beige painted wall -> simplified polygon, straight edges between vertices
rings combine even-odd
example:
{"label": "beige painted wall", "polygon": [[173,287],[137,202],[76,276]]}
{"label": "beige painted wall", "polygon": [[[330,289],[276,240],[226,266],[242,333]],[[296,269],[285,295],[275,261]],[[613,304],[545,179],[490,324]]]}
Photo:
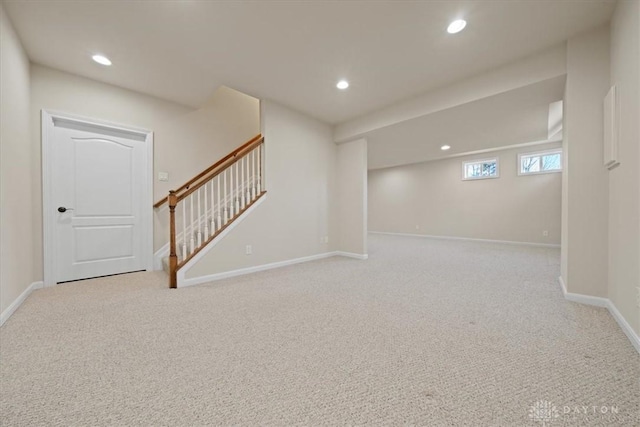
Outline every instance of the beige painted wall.
{"label": "beige painted wall", "polygon": [[567,72],[566,95],[564,102],[566,115],[564,123],[564,145],[566,156],[567,191],[565,195],[566,221],[566,238],[563,242],[562,276],[568,292],[601,297],[607,297],[608,231],[608,173],[603,164],[603,100],[609,88],[609,26],[570,38],[567,43]]}
{"label": "beige painted wall", "polygon": [[338,236],[338,250],[362,255],[367,254],[367,194],[368,190],[367,179],[367,142],[364,138],[339,145],[337,149],[338,154],[338,225],[339,229]]}
{"label": "beige painted wall", "polygon": [[[369,231],[375,231],[472,238],[550,244],[558,244],[560,240],[561,173],[556,173],[526,176],[517,176],[517,153],[522,152],[533,152],[560,147],[560,143],[553,143],[435,161],[405,166],[369,171]],[[500,178],[470,181],[462,181],[462,162],[495,157],[499,158]],[[549,232],[548,237],[543,236],[544,229]]]}
{"label": "beige painted wall", "polygon": [[[187,278],[198,277],[328,252],[336,249],[335,216],[337,210],[334,205],[336,198],[337,148],[332,139],[331,127],[307,116],[269,101],[263,101],[262,110],[263,133],[265,137],[265,162],[266,200],[185,274]],[[252,245],[252,255],[245,255],[245,245]],[[320,243],[323,236],[329,236],[329,243]]]}
{"label": "beige painted wall", "polygon": [[[148,129],[154,131],[154,200],[165,197],[169,189],[178,187],[194,175],[260,132],[259,100],[225,87],[219,88],[201,109],[193,109],[171,102],[34,64],[32,68],[31,112],[31,136],[34,153],[32,165],[34,184],[33,202],[34,210],[33,228],[36,234],[35,239],[37,274],[42,279],[42,222],[40,160],[40,109],[56,111]],[[166,207],[155,212],[154,219],[154,249],[159,249],[168,239],[168,212]],[[169,172],[169,182],[161,182],[156,179],[159,171]]]}
{"label": "beige painted wall", "polygon": [[609,259],[608,294],[610,299],[632,327],[640,335],[640,310],[637,306],[637,291],[635,287],[640,285],[640,175],[638,171],[638,161],[640,152],[640,1],[618,1],[611,25],[611,54],[610,83],[617,86],[619,98],[619,156],[620,166],[609,172]]}
{"label": "beige painted wall", "polygon": [[32,147],[30,143],[29,112],[29,94],[30,90],[29,61],[13,28],[0,3],[0,201],[0,313],[4,311],[31,283],[42,278],[34,271],[33,247],[34,243],[34,232],[31,228],[31,217],[33,210],[31,195],[33,178],[31,170]]}

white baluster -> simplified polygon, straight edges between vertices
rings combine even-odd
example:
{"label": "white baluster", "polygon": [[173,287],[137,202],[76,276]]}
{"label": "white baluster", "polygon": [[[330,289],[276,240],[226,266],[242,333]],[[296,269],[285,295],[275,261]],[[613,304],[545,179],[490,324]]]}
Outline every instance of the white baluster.
{"label": "white baluster", "polygon": [[235,166],[236,183],[236,187],[234,187],[234,195],[235,209],[236,215],[239,214],[240,210],[240,205],[239,192],[241,192],[241,187],[239,179],[239,173],[238,169],[239,169],[238,161],[236,161]]}
{"label": "white baluster", "polygon": [[201,193],[200,188],[198,188],[197,193],[197,214],[196,219],[198,223],[197,240],[197,244],[199,248],[202,244],[202,234],[201,223],[202,225],[201,216]]}
{"label": "white baluster", "polygon": [[182,242],[182,259],[185,259],[187,255],[187,243],[186,220],[186,201],[182,201],[183,212],[182,213],[183,221]]}
{"label": "white baluster", "polygon": [[235,208],[233,199],[234,197],[234,189],[235,191],[234,181],[233,164],[229,167],[230,185],[229,192],[230,198],[227,205],[230,206],[230,214],[229,218],[231,219],[234,217],[235,213],[234,208]]}
{"label": "white baluster", "polygon": [[245,174],[244,169],[245,159],[243,156],[240,160],[241,166],[241,184],[239,188],[240,189],[241,197],[241,203],[242,209],[244,209],[246,204],[245,199],[245,190],[244,192],[245,184]]}
{"label": "white baluster", "polygon": [[250,181],[250,176],[249,159],[249,155],[248,153],[245,157],[246,169],[247,174],[247,178],[244,184],[246,189],[246,203],[249,204],[251,200],[250,193],[250,184],[248,184]]}
{"label": "white baluster", "polygon": [[257,182],[257,195],[261,194],[261,187],[262,167],[262,157],[261,153],[262,149],[262,143],[257,149],[257,154],[258,158],[257,163],[258,167]]}
{"label": "white baluster", "polygon": [[255,156],[255,148],[251,153],[252,161],[251,159],[252,167],[252,177],[251,184],[252,182],[251,189],[251,200],[255,199],[256,195],[256,185],[255,187],[256,181],[256,177]]}
{"label": "white baluster", "polygon": [[207,187],[208,183],[204,183],[204,210],[203,214],[204,222],[204,236],[203,240],[204,240],[208,239],[209,235],[209,226],[208,211],[209,213],[208,206],[208,198]]}
{"label": "white baluster", "polygon": [[223,176],[224,182],[223,186],[224,190],[224,210],[223,214],[224,218],[224,223],[225,225],[228,221],[228,210],[227,189],[227,175],[228,169],[223,170]]}
{"label": "white baluster", "polygon": [[215,213],[214,206],[214,187],[213,178],[210,182],[210,187],[211,197],[210,195],[211,203],[211,224],[210,228],[211,234],[212,236],[215,232],[215,221],[214,217]]}
{"label": "white baluster", "polygon": [[190,200],[190,220],[191,218],[189,230],[190,242],[190,253],[193,253],[195,249],[194,230],[194,200],[193,193],[189,196]]}
{"label": "white baluster", "polygon": [[217,178],[217,226],[218,231],[221,227],[221,207],[222,209],[221,200],[220,175],[219,175],[215,178]]}

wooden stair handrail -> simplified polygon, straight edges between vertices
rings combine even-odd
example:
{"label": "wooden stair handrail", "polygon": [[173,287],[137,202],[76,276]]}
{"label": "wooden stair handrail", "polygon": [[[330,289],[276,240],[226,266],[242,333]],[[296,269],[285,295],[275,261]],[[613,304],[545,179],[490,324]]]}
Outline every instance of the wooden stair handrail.
{"label": "wooden stair handrail", "polygon": [[177,196],[177,202],[180,202],[203,186],[208,182],[226,170],[236,162],[238,158],[242,158],[264,142],[264,138],[261,137],[257,140],[248,145],[245,144],[240,150],[236,151],[233,157],[228,157],[223,161],[219,162],[217,167],[209,171],[209,173],[195,185],[191,186],[186,190]]}
{"label": "wooden stair handrail", "polygon": [[[263,138],[261,134],[259,134],[254,137],[209,167],[188,181],[176,190],[173,192],[177,194],[185,190],[190,189],[191,185],[204,178],[230,159],[235,158],[237,154],[258,141],[262,142]],[[168,201],[168,196],[154,203],[154,208],[158,208]]]}

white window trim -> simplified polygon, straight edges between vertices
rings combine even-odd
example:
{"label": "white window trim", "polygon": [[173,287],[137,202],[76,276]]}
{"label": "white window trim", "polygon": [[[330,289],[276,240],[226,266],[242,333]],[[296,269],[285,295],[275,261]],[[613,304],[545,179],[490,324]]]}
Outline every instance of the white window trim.
{"label": "white window trim", "polygon": [[[489,179],[496,179],[500,177],[499,156],[494,158],[484,159],[464,161],[462,163],[462,181],[469,181]],[[496,164],[496,174],[497,175],[493,176],[466,177],[466,165],[473,164],[489,163],[494,161]]]}
{"label": "white window trim", "polygon": [[[548,150],[535,152],[518,153],[517,160],[517,175],[520,176],[538,175],[542,174],[559,173],[563,172],[563,164],[562,159],[564,154],[562,148]],[[532,172],[521,172],[521,160],[523,156],[530,157],[537,156],[541,157],[550,154],[560,154],[561,158],[560,169],[549,170]],[[542,167],[542,164],[539,166]]]}

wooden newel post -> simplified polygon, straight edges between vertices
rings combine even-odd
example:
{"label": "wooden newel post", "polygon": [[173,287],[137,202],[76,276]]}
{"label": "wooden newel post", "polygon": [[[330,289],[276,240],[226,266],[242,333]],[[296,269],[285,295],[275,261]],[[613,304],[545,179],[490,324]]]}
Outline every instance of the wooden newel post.
{"label": "wooden newel post", "polygon": [[176,250],[176,235],[175,212],[175,208],[177,204],[176,191],[172,190],[169,193],[168,200],[170,216],[170,247],[169,266],[170,288],[177,288],[177,270],[178,260]]}

